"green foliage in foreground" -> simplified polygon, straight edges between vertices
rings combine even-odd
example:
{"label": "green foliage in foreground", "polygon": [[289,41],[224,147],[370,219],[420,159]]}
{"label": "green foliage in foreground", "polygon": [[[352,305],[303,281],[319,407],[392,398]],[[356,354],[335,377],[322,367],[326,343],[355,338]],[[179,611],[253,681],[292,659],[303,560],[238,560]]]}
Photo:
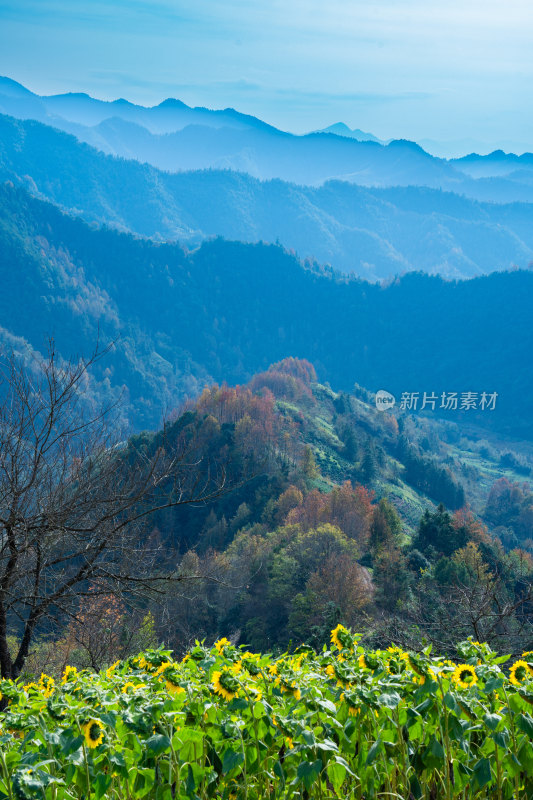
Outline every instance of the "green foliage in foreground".
{"label": "green foliage in foreground", "polygon": [[95,798],[171,800],[175,798],[322,798],[491,798],[523,800],[533,797],[533,652],[503,671],[507,656],[498,657],[487,645],[469,641],[457,646],[464,662],[457,665],[429,653],[409,654],[395,647],[371,653],[358,645],[358,638],[339,625],[332,633],[331,649],[317,654],[307,647],[279,658],[246,652],[222,639],[210,649],[198,643],[179,664],[168,651],[151,650],[98,674],[67,667],[59,686],[46,676],[26,686],[5,680],[0,685],[7,706],[0,723],[0,798]]}

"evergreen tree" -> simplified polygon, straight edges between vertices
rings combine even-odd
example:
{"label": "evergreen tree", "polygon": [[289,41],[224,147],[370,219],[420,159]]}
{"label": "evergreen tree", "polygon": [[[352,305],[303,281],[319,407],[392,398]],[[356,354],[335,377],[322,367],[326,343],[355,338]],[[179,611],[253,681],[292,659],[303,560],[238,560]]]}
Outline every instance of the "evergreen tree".
{"label": "evergreen tree", "polygon": [[454,526],[451,516],[441,503],[433,514],[426,510],[420,521],[417,537],[413,542],[413,548],[420,550],[424,555],[438,554],[450,557],[459,547],[463,547],[466,543],[464,534],[465,528]]}
{"label": "evergreen tree", "polygon": [[374,450],[371,444],[367,443],[364,449],[363,458],[361,464],[361,475],[364,482],[369,483],[377,476],[377,463]]}
{"label": "evergreen tree", "polygon": [[374,510],[370,527],[369,547],[372,554],[375,558],[382,551],[390,551],[399,545],[402,530],[401,526],[401,522],[396,511],[389,501],[383,498]]}
{"label": "evergreen tree", "polygon": [[348,461],[353,462],[357,459],[358,448],[356,435],[352,426],[348,425],[344,430],[342,438],[344,446],[344,456]]}
{"label": "evergreen tree", "polygon": [[319,474],[316,464],[315,458],[312,449],[310,445],[306,445],[304,448],[301,465],[302,472],[306,479],[311,480],[316,479]]}

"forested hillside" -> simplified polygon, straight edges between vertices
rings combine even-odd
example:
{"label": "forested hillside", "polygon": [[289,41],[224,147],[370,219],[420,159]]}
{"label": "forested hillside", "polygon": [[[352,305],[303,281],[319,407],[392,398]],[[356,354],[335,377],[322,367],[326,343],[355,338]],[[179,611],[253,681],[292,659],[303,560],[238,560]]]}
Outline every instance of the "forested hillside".
{"label": "forested hillside", "polygon": [[0,298],[3,337],[15,336],[41,351],[46,335],[55,335],[60,354],[89,353],[99,335],[102,343],[115,342],[113,353],[95,374],[98,384],[92,388],[104,400],[123,394],[126,416],[136,429],[158,426],[162,415],[178,405],[185,396],[196,396],[208,381],[241,382],[289,354],[312,360],[321,379],[349,392],[356,382],[372,390],[387,389],[400,398],[403,392],[498,392],[495,410],[441,411],[448,420],[530,435],[531,372],[523,368],[533,348],[530,318],[533,272],[498,273],[470,281],[451,282],[413,273],[382,287],[301,262],[279,246],[213,240],[190,252],[175,244],[157,244],[105,229],[95,229],[7,184],[0,187],[0,267],[4,288]]}
{"label": "forested hillside", "polygon": [[[380,413],[358,397],[335,393],[314,382],[314,370],[307,363],[288,359],[254,377],[247,388],[209,388],[189,411],[189,424],[206,426],[211,447],[224,449],[230,462],[252,478],[202,514],[187,510],[155,521],[158,530],[196,552],[192,560],[217,565],[231,586],[241,586],[240,591],[206,585],[204,602],[177,601],[180,635],[201,629],[208,635],[233,629],[243,642],[270,648],[304,640],[318,645],[331,626],[339,621],[365,629],[374,641],[385,642],[387,638],[414,644],[422,634],[449,652],[452,637],[474,635],[511,644],[514,633],[525,635],[527,604],[519,599],[533,566],[530,554],[533,530],[529,521],[506,547],[483,522],[491,518],[502,482],[511,485],[520,475],[501,477],[488,493],[479,488],[504,472],[497,456],[484,462],[474,441],[468,444],[480,461],[468,470],[454,446],[454,432],[450,427],[418,423],[405,414]],[[495,607],[514,596],[520,610],[494,624]],[[528,496],[514,497],[524,520],[533,512],[531,489]],[[500,522],[513,519],[500,504]],[[468,502],[480,507],[480,517],[468,511]]]}
{"label": "forested hillside", "polygon": [[[481,203],[453,193],[411,185],[403,188],[374,189],[341,181],[331,181],[317,188],[277,180],[263,182],[246,174],[221,169],[173,173],[161,172],[151,165],[107,156],[71,136],[36,122],[22,122],[0,115],[0,179],[9,180],[87,220],[159,240],[177,240],[190,247],[215,234],[245,242],[278,242],[302,256],[331,264],[336,268],[374,281],[414,270],[456,278],[470,277],[517,265],[525,268],[533,259],[532,206],[527,203],[500,203]],[[396,153],[400,165],[405,161],[399,146]]]}
{"label": "forested hillside", "polygon": [[[479,442],[460,437],[456,425],[417,419],[402,411],[379,412],[360,387],[357,394],[338,393],[318,383],[310,362],[289,358],[254,376],[246,386],[211,385],[195,402],[189,401],[166,431],[133,437],[125,450],[126,458],[150,457],[163,440],[170,449],[176,441],[194,442],[195,462],[206,476],[215,464],[225,470],[225,491],[211,503],[180,506],[155,513],[145,528],[145,546],[156,549],[162,572],[179,563],[180,576],[205,576],[179,585],[163,584],[153,602],[146,601],[129,620],[123,605],[89,592],[83,626],[55,628],[53,652],[48,650],[44,638],[35,655],[58,664],[74,635],[80,665],[89,657],[94,668],[139,646],[143,618],[147,627],[143,635],[158,636],[180,650],[195,639],[231,633],[233,641],[276,651],[303,641],[318,646],[338,621],[364,631],[367,643],[386,644],[391,640],[417,648],[422,638],[437,644],[442,652],[452,653],[457,639],[475,635],[509,651],[519,649],[525,637],[531,636],[531,600],[526,590],[533,572],[533,497],[530,480],[533,460],[508,451],[505,459]],[[157,491],[165,498],[167,490],[164,481]]]}
{"label": "forested hillside", "polygon": [[533,108],[530,103],[532,16],[528,4],[385,2],[228,2],[8,0],[0,5],[0,72],[0,85],[0,800],[533,800]]}

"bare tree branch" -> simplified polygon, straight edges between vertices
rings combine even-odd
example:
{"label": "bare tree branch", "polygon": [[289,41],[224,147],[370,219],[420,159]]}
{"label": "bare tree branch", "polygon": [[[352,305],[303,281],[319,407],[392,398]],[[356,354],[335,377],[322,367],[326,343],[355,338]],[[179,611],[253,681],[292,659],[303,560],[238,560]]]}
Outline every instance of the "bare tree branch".
{"label": "bare tree branch", "polygon": [[[118,441],[110,423],[111,408],[91,412],[86,396],[90,369],[108,352],[97,347],[89,358],[62,363],[51,340],[46,360],[25,364],[9,353],[0,362],[0,675],[15,678],[22,671],[32,640],[47,620],[75,614],[80,599],[96,592],[111,596],[137,595],[142,591],[159,592],[168,581],[214,580],[213,576],[181,576],[175,565],[162,569],[161,548],[146,544],[146,520],[156,512],[182,505],[206,505],[227,491],[225,465],[207,463],[195,426],[177,430],[176,425],[167,425],[154,437],[135,437],[125,444]],[[10,654],[7,637],[12,626],[19,640],[17,653]]]}

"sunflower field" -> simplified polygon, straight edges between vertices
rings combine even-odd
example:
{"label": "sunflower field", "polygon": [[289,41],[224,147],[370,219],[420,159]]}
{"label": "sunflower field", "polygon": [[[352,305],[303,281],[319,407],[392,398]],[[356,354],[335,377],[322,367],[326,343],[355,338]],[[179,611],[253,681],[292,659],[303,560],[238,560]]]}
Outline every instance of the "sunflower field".
{"label": "sunflower field", "polygon": [[59,681],[43,674],[36,683],[0,682],[4,711],[0,712],[0,798],[152,800],[290,798],[401,798],[410,799],[462,798],[533,799],[533,653],[527,652],[512,664],[507,656],[499,656],[487,645],[469,640],[458,646],[462,664],[433,656],[430,648],[415,655],[394,647],[371,652],[359,645],[359,637],[339,625],[331,634],[331,645],[318,654],[306,647],[277,658],[246,651],[221,638],[211,649],[198,643],[179,663],[164,649],[150,650],[97,674],[68,667]]}

